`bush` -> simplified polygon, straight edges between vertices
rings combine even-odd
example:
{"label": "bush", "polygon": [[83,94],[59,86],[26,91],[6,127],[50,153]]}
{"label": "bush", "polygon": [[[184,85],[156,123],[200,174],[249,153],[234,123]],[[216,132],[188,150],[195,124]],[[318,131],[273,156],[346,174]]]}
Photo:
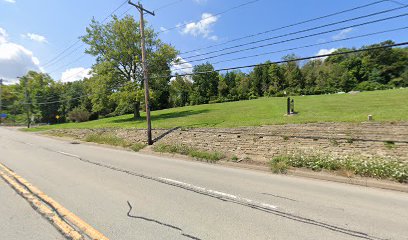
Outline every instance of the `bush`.
{"label": "bush", "polygon": [[355,87],[354,91],[355,90],[360,91],[370,91],[379,90],[383,90],[389,88],[385,85],[381,84],[377,82],[369,81],[365,81],[360,83]]}
{"label": "bush", "polygon": [[134,144],[130,147],[133,151],[138,152],[146,146],[145,144],[137,143],[135,144]]}
{"label": "bush", "polygon": [[85,141],[88,142],[92,142],[102,144],[106,144],[114,146],[128,147],[132,146],[132,144],[124,139],[123,139],[111,134],[95,133],[93,134],[91,134],[85,137]]}
{"label": "bush", "polygon": [[222,153],[216,152],[204,151],[192,148],[189,147],[181,144],[177,145],[176,145],[159,144],[154,146],[153,150],[157,152],[177,153],[179,154],[186,155],[190,156],[199,160],[205,160],[208,162],[215,162],[220,160],[224,158],[225,157]]}
{"label": "bush", "polygon": [[71,121],[79,123],[80,122],[84,122],[88,121],[91,115],[90,112],[85,109],[81,108],[75,108],[70,112],[68,113],[68,117]]}
{"label": "bush", "polygon": [[316,171],[326,170],[337,171],[347,171],[364,177],[368,177],[394,180],[403,183],[408,183],[408,163],[390,159],[378,159],[364,160],[352,158],[334,158],[326,156],[312,155],[307,156],[300,154],[295,154],[293,155],[289,155],[277,156],[270,161],[271,170],[276,173],[285,173],[289,167],[306,168]]}
{"label": "bush", "polygon": [[287,173],[288,167],[289,169],[288,162],[289,161],[288,157],[284,156],[280,156],[280,157],[273,158],[270,163],[270,167],[273,173],[283,173],[283,174]]}

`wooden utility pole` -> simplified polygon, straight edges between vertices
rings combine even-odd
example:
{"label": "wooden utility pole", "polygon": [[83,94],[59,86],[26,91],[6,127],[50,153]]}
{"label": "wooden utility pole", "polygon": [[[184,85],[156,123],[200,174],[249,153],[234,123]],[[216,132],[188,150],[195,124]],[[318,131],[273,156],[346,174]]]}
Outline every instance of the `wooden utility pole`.
{"label": "wooden utility pole", "polygon": [[155,17],[155,13],[147,10],[143,8],[142,4],[140,2],[137,4],[132,3],[131,0],[127,2],[138,9],[140,14],[140,22],[141,42],[142,58],[143,74],[144,78],[145,98],[146,117],[147,121],[147,129],[148,145],[153,145],[151,124],[150,109],[149,97],[148,72],[146,58],[145,40],[144,27],[144,13],[147,13]]}

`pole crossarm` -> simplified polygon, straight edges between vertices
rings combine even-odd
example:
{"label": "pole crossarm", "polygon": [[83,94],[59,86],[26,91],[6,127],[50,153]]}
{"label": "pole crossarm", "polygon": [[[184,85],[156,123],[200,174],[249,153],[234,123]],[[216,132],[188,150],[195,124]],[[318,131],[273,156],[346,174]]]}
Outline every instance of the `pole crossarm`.
{"label": "pole crossarm", "polygon": [[149,14],[153,16],[155,16],[154,10],[153,12],[148,10],[144,8],[143,7],[141,3],[140,2],[137,4],[134,3],[130,0],[128,2],[128,3],[133,6],[135,7],[142,13],[144,12]]}

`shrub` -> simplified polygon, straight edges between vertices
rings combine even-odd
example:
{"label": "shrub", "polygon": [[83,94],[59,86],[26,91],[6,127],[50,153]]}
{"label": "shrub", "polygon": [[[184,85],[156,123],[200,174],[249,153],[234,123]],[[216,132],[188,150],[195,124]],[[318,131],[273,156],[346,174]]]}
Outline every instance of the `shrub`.
{"label": "shrub", "polygon": [[369,81],[366,81],[359,83],[355,88],[354,90],[361,91],[367,91],[382,90],[387,89],[387,86],[384,85],[377,82]]}
{"label": "shrub", "polygon": [[71,121],[79,123],[80,122],[84,122],[88,121],[91,115],[86,109],[80,108],[75,108],[70,112],[68,113],[68,117]]}
{"label": "shrub", "polygon": [[137,143],[135,144],[134,144],[130,147],[133,151],[138,152],[146,146],[145,144]]}
{"label": "shrub", "polygon": [[408,163],[390,159],[378,159],[364,160],[352,158],[335,158],[326,156],[294,154],[295,155],[289,155],[277,156],[270,161],[271,170],[276,173],[285,173],[289,167],[304,168],[311,169],[315,171],[328,170],[342,172],[351,172],[359,176],[385,179],[389,179],[404,183],[408,183]]}
{"label": "shrub", "polygon": [[85,141],[90,142],[98,143],[102,144],[106,144],[115,146],[128,147],[132,146],[132,144],[124,139],[123,139],[111,134],[103,134],[93,133],[95,134],[91,134],[85,137]]}
{"label": "shrub", "polygon": [[288,162],[288,157],[284,156],[280,156],[272,159],[270,163],[270,167],[273,173],[283,173],[283,174],[287,173],[288,167],[289,169]]}
{"label": "shrub", "polygon": [[205,160],[208,162],[215,162],[220,160],[225,157],[222,153],[216,152],[204,151],[192,148],[189,147],[181,144],[175,145],[158,144],[154,146],[153,150],[157,152],[177,153],[179,154],[186,155],[190,156],[199,160]]}
{"label": "shrub", "polygon": [[395,148],[395,142],[391,141],[385,141],[384,143],[385,147],[389,148],[387,149],[391,149]]}

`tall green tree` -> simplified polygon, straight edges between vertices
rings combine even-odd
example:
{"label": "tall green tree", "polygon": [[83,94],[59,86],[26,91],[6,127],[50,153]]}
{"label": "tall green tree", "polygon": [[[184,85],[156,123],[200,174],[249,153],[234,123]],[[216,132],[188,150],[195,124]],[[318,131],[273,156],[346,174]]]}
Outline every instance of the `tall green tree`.
{"label": "tall green tree", "polygon": [[214,67],[209,63],[194,66],[193,71],[194,74],[192,78],[193,80],[193,92],[191,96],[191,100],[193,104],[204,104],[216,98],[218,94],[218,86],[219,76],[218,72],[214,72]]}
{"label": "tall green tree", "polygon": [[[110,87],[114,87],[104,93],[106,94],[115,94],[112,98],[116,101],[120,100],[120,104],[115,105],[121,108],[114,111],[120,112],[131,107],[134,109],[134,118],[140,116],[139,111],[141,100],[137,91],[143,88],[143,77],[141,55],[141,37],[139,24],[133,17],[128,15],[122,19],[113,16],[113,20],[105,24],[93,20],[87,30],[87,34],[82,37],[82,41],[88,45],[86,53],[96,57],[96,63],[93,68],[97,76],[94,81],[101,81],[101,85],[106,85],[107,82],[111,82]],[[177,51],[171,46],[162,42],[152,28],[146,26],[145,33],[147,64],[151,78],[150,83],[162,102],[157,104],[161,107],[168,107],[169,90],[168,86],[170,79],[169,77],[160,78],[159,76],[166,75],[170,75],[170,64],[176,60],[177,55]],[[93,99],[93,102],[106,102],[106,97],[107,96],[99,96],[105,99],[101,101]],[[106,76],[102,76],[107,73],[107,69],[114,72]],[[105,79],[109,77],[113,79]]]}
{"label": "tall green tree", "polygon": [[178,76],[171,82],[170,89],[170,101],[173,107],[181,107],[185,106],[189,104],[190,94],[192,90],[192,82],[188,79],[184,77]]}

